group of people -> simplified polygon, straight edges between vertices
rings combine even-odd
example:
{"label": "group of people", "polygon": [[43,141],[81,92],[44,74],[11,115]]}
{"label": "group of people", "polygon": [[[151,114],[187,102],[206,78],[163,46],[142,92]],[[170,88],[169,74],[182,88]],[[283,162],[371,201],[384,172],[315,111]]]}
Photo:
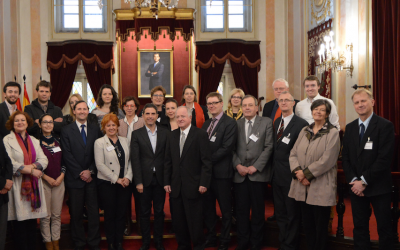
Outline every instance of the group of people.
{"label": "group of people", "polygon": [[[285,79],[276,79],[272,85],[275,99],[265,104],[262,116],[258,116],[258,99],[237,88],[231,91],[227,110],[223,111],[223,97],[217,92],[208,93],[205,106],[198,104],[195,87],[187,85],[183,88],[181,106],[173,99],[165,100],[166,91],[159,85],[151,89],[151,101],[139,112],[140,103],[136,97],[126,96],[120,108],[118,96],[111,85],[103,85],[100,89],[96,107],[90,114],[88,106],[79,94],[74,94],[69,98],[70,114],[63,116],[61,109],[50,101],[52,87],[49,82],[40,81],[36,88],[38,96],[23,112],[18,110],[15,104],[21,92],[19,83],[9,82],[4,87],[5,101],[0,104],[0,132],[4,142],[0,144],[0,224],[5,226],[7,220],[12,222],[14,242],[18,249],[34,249],[36,222],[40,218],[40,230],[47,249],[59,249],[61,213],[65,190],[68,194],[71,234],[75,249],[100,249],[99,208],[104,209],[104,227],[109,250],[121,250],[127,215],[131,215],[131,196],[135,198],[135,208],[142,235],[142,250],[150,249],[151,235],[150,216],[154,210],[153,239],[156,250],[163,250],[164,210],[166,193],[169,194],[172,223],[179,249],[202,249],[210,247],[226,250],[229,246],[232,221],[232,207],[234,207],[237,229],[237,249],[261,249],[263,241],[263,228],[265,220],[265,183],[272,182],[276,217],[279,230],[280,249],[297,249],[301,220],[304,227],[309,250],[326,249],[330,211],[336,203],[337,161],[341,145],[339,134],[339,119],[334,101],[319,95],[320,81],[314,75],[304,78],[303,84],[307,98],[301,101],[295,100],[289,90],[289,85]],[[359,118],[347,125],[343,140],[342,160],[346,178],[351,187],[355,249],[370,249],[368,223],[371,203],[377,220],[381,249],[393,249],[391,230],[390,205],[391,180],[390,165],[393,152],[394,132],[393,124],[373,113],[374,100],[369,90],[359,89],[353,93],[352,100]],[[218,243],[216,225],[218,220],[216,206],[217,200],[222,214],[222,224]],[[0,249],[4,248],[6,228],[2,226],[0,230]],[[83,213],[87,213],[88,231],[86,235],[83,224]]]}

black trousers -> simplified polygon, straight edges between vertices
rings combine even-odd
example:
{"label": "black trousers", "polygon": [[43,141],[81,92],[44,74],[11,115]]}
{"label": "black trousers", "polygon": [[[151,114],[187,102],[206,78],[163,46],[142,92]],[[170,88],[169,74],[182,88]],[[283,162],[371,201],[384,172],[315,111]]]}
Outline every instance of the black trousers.
{"label": "black trousers", "polygon": [[5,244],[6,243],[7,227],[8,221],[7,223],[8,215],[8,203],[5,203],[0,206],[0,245],[0,250],[4,250]]}
{"label": "black trousers", "polygon": [[300,204],[292,198],[288,197],[290,186],[281,186],[276,184],[276,182],[273,182],[273,188],[274,202],[275,212],[278,228],[279,226],[279,235],[280,247],[286,250],[293,250],[297,249],[301,216]]}
{"label": "black trousers", "polygon": [[91,181],[90,183],[85,184],[84,188],[75,189],[71,188],[69,190],[70,209],[71,223],[71,237],[76,247],[84,248],[86,244],[85,233],[82,216],[84,205],[86,205],[87,212],[88,218],[88,225],[87,244],[91,247],[98,247],[101,239],[99,229],[99,210],[97,196],[97,187],[95,181]]}
{"label": "black trousers", "polygon": [[222,216],[222,224],[220,238],[220,244],[229,244],[230,240],[230,232],[232,221],[232,206],[231,195],[232,179],[222,179],[212,178],[211,183],[210,189],[205,193],[204,198],[205,198],[204,205],[204,218],[205,224],[207,231],[206,240],[212,242],[216,242],[216,226],[217,222],[216,207],[216,199],[220,207],[221,212]]}
{"label": "black trousers", "polygon": [[352,209],[354,227],[353,231],[355,248],[353,249],[367,250],[371,248],[369,227],[370,211],[370,204],[372,205],[377,223],[377,229],[379,237],[379,249],[389,250],[393,249],[393,244],[391,226],[391,193],[369,197],[360,197],[351,192],[350,196]]}
{"label": "black trousers", "polygon": [[[261,248],[263,240],[263,229],[265,221],[265,209],[264,196],[265,182],[258,182],[250,181],[247,175],[245,179],[242,183],[235,183],[234,185],[236,204],[236,208],[237,214],[236,218],[237,222],[237,235],[238,249],[247,249],[249,243],[250,241],[252,247],[257,249]],[[250,213],[251,209],[251,222],[249,218]]]}
{"label": "black trousers", "polygon": [[135,183],[133,179],[132,182],[128,188],[130,188],[131,192],[128,207],[127,214],[128,212],[128,223],[131,223],[132,218],[132,207],[131,203],[132,195],[133,193],[134,204],[135,208],[136,220],[140,225],[140,219],[141,201],[141,197],[139,192],[137,191]]}
{"label": "black trousers", "polygon": [[13,230],[13,234],[14,248],[20,250],[29,250],[36,249],[37,227],[37,219],[28,219],[30,220],[18,221],[16,220],[12,221]]}
{"label": "black trousers", "polygon": [[103,182],[98,186],[99,196],[103,204],[104,212],[104,224],[105,232],[108,244],[115,244],[122,243],[125,226],[126,213],[129,200],[129,196],[131,192],[129,186],[125,188],[118,184],[112,184],[109,182]]}
{"label": "black trousers", "polygon": [[178,250],[188,250],[192,249],[192,243],[194,250],[204,250],[205,240],[203,229],[203,195],[195,199],[189,199],[184,196],[181,192],[177,198],[171,198],[171,206],[173,214],[173,226],[178,244]]}
{"label": "black trousers", "polygon": [[304,228],[306,236],[307,248],[309,250],[322,250],[327,249],[328,229],[329,220],[330,218],[331,206],[318,206],[306,204],[305,202],[298,202],[300,203],[303,221]]}
{"label": "black trousers", "polygon": [[144,244],[150,244],[151,235],[150,224],[151,210],[153,206],[154,212],[154,240],[161,243],[163,235],[164,223],[164,209],[165,199],[166,193],[163,187],[159,184],[155,175],[153,175],[152,182],[148,187],[144,187],[141,196],[141,210],[140,219],[143,243]]}

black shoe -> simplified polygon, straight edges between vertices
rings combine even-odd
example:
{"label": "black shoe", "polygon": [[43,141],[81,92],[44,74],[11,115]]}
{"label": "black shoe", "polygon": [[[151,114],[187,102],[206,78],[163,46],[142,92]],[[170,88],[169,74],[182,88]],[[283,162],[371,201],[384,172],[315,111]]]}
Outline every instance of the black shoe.
{"label": "black shoe", "polygon": [[253,246],[252,245],[251,250],[261,250],[261,247],[257,246]]}
{"label": "black shoe", "polygon": [[75,247],[74,250],[84,250],[84,247]]}
{"label": "black shoe", "polygon": [[267,221],[276,221],[276,217],[274,213],[273,215],[267,218]]}
{"label": "black shoe", "polygon": [[122,243],[119,243],[114,246],[116,246],[115,250],[124,250],[122,246]]}
{"label": "black shoe", "polygon": [[139,250],[148,250],[149,248],[149,244],[143,244],[140,248]]}
{"label": "black shoe", "polygon": [[206,240],[205,244],[205,248],[217,247],[217,245],[216,241],[208,240]]}
{"label": "black shoe", "polygon": [[97,246],[95,247],[91,247],[90,250],[101,250],[101,248]]}
{"label": "black shoe", "polygon": [[165,249],[162,242],[156,242],[155,245],[156,250],[165,250]]}
{"label": "black shoe", "polygon": [[218,250],[228,250],[229,244],[227,243],[221,243],[219,247],[218,246]]}
{"label": "black shoe", "polygon": [[109,244],[108,246],[108,250],[116,250],[114,246],[114,244]]}

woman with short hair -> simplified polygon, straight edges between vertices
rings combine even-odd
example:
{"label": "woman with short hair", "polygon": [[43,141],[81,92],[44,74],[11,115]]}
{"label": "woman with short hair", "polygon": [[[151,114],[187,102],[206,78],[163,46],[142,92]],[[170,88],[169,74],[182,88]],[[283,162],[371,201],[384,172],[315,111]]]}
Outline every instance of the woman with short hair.
{"label": "woman with short hair", "polygon": [[245,95],[245,93],[239,88],[234,88],[230,93],[230,95],[228,103],[228,108],[225,112],[228,116],[236,120],[238,120],[243,117],[243,114],[241,104],[242,100]]}
{"label": "woman with short hair", "polygon": [[197,100],[196,91],[194,87],[190,85],[186,85],[183,89],[181,102],[183,106],[186,106],[191,109],[192,113],[192,120],[191,124],[201,129],[204,122],[209,119],[208,112],[207,108],[206,107],[199,104],[198,104]]}

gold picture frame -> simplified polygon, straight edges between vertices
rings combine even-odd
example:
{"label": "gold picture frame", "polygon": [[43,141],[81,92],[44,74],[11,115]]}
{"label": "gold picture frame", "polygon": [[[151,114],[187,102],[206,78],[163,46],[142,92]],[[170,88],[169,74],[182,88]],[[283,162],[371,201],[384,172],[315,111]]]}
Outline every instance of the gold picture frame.
{"label": "gold picture frame", "polygon": [[[166,91],[166,97],[168,98],[173,97],[173,50],[164,49],[166,50],[138,50],[138,98],[150,98],[150,92],[153,87],[162,85]],[[157,64],[154,64],[156,55],[157,53],[159,56],[159,60]],[[161,79],[157,76],[162,69],[162,75]]]}

